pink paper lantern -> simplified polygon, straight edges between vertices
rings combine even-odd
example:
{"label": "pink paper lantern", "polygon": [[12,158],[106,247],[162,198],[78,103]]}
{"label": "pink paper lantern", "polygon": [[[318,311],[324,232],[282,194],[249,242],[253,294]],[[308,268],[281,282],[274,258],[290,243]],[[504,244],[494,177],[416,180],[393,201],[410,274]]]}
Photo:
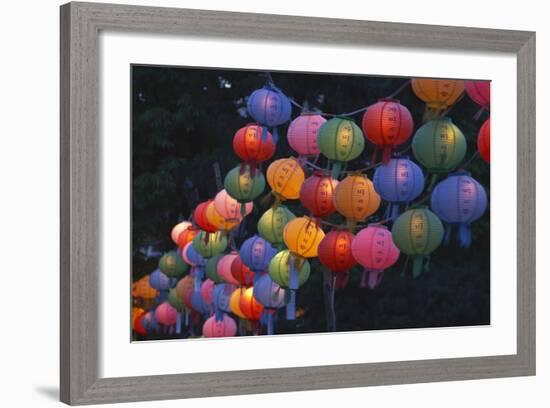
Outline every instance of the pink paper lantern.
{"label": "pink paper lantern", "polygon": [[384,225],[371,225],[361,230],[355,237],[352,242],[352,254],[355,260],[365,268],[361,285],[363,287],[367,286],[372,289],[380,283],[382,272],[396,262],[400,254],[399,250],[393,241],[391,232]]}
{"label": "pink paper lantern", "polygon": [[313,114],[302,114],[302,115],[293,120],[289,126],[287,134],[287,139],[290,147],[300,155],[319,155],[320,153],[319,147],[317,143],[317,135],[319,128],[327,121],[322,116]]}
{"label": "pink paper lantern", "polygon": [[192,223],[187,221],[184,221],[179,223],[172,228],[171,234],[171,238],[177,245],[178,241],[178,238],[180,234],[192,225]]}
{"label": "pink paper lantern", "polygon": [[155,312],[155,317],[158,322],[164,325],[168,326],[175,325],[177,318],[177,313],[176,309],[171,306],[168,302],[164,302],[158,306]]}
{"label": "pink paper lantern", "polygon": [[212,291],[215,285],[214,281],[210,280],[211,279],[207,279],[201,283],[200,294],[207,304],[211,305],[212,303]]}
{"label": "pink paper lantern", "polygon": [[235,336],[237,331],[237,327],[236,323],[232,318],[225,314],[224,314],[222,320],[216,320],[215,314],[206,320],[203,326],[203,336],[208,338],[225,337],[230,337]]}
{"label": "pink paper lantern", "polygon": [[465,81],[464,84],[467,95],[477,104],[484,108],[488,108],[490,105],[490,81]]}
{"label": "pink paper lantern", "polygon": [[249,202],[245,204],[241,204],[235,199],[229,195],[225,189],[224,189],[217,193],[214,202],[214,206],[219,215],[223,217],[226,221],[229,220],[239,221],[243,219],[242,210],[242,206],[244,205],[244,210],[246,215],[250,214],[253,208],[253,203]]}
{"label": "pink paper lantern", "polygon": [[220,259],[217,265],[217,273],[225,282],[236,285],[240,285],[240,282],[237,280],[235,278],[231,272],[231,266],[233,262],[238,256],[238,252],[232,252],[224,256]]}

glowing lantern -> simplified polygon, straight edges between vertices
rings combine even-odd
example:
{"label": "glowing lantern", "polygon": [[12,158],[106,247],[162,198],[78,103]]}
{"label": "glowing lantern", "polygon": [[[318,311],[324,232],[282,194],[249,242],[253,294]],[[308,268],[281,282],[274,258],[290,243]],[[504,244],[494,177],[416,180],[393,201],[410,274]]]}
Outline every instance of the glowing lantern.
{"label": "glowing lantern", "polygon": [[266,127],[276,127],[288,121],[291,114],[291,105],[289,100],[279,89],[272,85],[268,85],[260,89],[255,90],[248,98],[247,105],[247,110],[250,116],[257,122]]}
{"label": "glowing lantern", "polygon": [[233,260],[231,264],[231,273],[234,279],[241,285],[247,287],[253,285],[255,276],[256,274],[247,266],[242,262],[241,258],[237,255]]}
{"label": "glowing lantern", "polygon": [[381,200],[379,195],[375,190],[373,183],[364,175],[360,174],[352,174],[343,179],[336,187],[334,195],[334,204],[337,211],[347,219],[350,232],[353,232],[357,222],[362,221],[377,211],[380,205]]}
{"label": "glowing lantern", "polygon": [[352,254],[351,246],[354,236],[351,232],[340,230],[338,230],[328,232],[318,246],[318,255],[320,263],[326,266],[334,273],[344,273],[348,271],[357,263]]}
{"label": "glowing lantern", "polygon": [[256,300],[264,306],[264,315],[267,321],[267,334],[269,335],[273,334],[273,319],[275,310],[285,306],[285,290],[278,285],[266,274],[259,278],[253,288],[253,295]]}
{"label": "glowing lantern", "polygon": [[373,179],[374,187],[377,193],[385,200],[390,202],[387,213],[385,218],[390,218],[394,220],[399,215],[399,203],[409,203],[420,195],[424,188],[425,179],[422,171],[420,167],[410,160],[406,158],[393,158],[387,163],[377,167]]}
{"label": "glowing lantern", "polygon": [[150,286],[160,291],[164,291],[169,289],[170,287],[170,278],[164,274],[158,269],[157,269],[151,273],[149,280]]}
{"label": "glowing lantern", "polygon": [[230,308],[232,313],[233,313],[242,319],[246,319],[246,317],[242,312],[240,308],[240,300],[242,293],[243,295],[244,289],[242,288],[237,288],[232,294],[230,298]]}
{"label": "glowing lantern", "polygon": [[413,257],[413,277],[417,277],[427,268],[426,261],[426,256],[435,250],[442,242],[444,232],[442,223],[434,213],[425,208],[419,208],[406,211],[397,218],[392,228],[392,239],[401,252]]}
{"label": "glowing lantern", "polygon": [[222,254],[217,254],[209,259],[206,264],[205,270],[206,272],[206,277],[216,283],[220,283],[224,282],[223,278],[218,274],[218,265],[220,261],[226,255]]}
{"label": "glowing lantern", "polygon": [[214,281],[210,280],[211,279],[207,279],[201,283],[200,294],[207,304],[212,305],[213,301],[212,293],[215,285]]}
{"label": "glowing lantern", "polygon": [[179,248],[182,249],[189,243],[193,240],[193,239],[200,231],[199,229],[192,226],[191,226],[180,233],[178,237],[177,243]]}
{"label": "glowing lantern", "polygon": [[283,234],[284,241],[287,247],[296,255],[305,258],[317,257],[317,249],[319,244],[325,235],[323,231],[317,223],[311,217],[300,217],[294,219],[287,224],[284,229]]}
{"label": "glowing lantern", "polygon": [[202,328],[203,336],[207,338],[228,337],[232,337],[236,335],[237,331],[237,327],[236,323],[232,318],[225,314],[224,314],[221,320],[217,320],[215,316],[211,316],[210,318],[206,320]]}
{"label": "glowing lantern", "polygon": [[357,262],[365,268],[361,284],[362,287],[368,286],[371,289],[379,285],[382,277],[382,272],[397,262],[400,254],[399,250],[393,241],[392,234],[384,225],[370,225],[361,230],[354,239],[352,243],[352,253]]}
{"label": "glowing lantern", "polygon": [[246,203],[252,201],[262,194],[265,189],[265,179],[263,175],[260,171],[255,171],[252,174],[250,165],[245,164],[243,165],[239,165],[228,172],[224,180],[224,188],[228,194],[240,203]]}
{"label": "glowing lantern", "polygon": [[341,171],[343,162],[348,162],[358,157],[364,150],[365,143],[363,134],[361,130],[352,120],[343,118],[332,118],[323,124],[319,130],[317,140],[321,153],[333,162],[332,174],[333,178],[337,179]]}
{"label": "glowing lantern", "polygon": [[283,231],[286,224],[296,217],[286,206],[281,205],[276,208],[269,208],[260,218],[257,225],[258,232],[260,236],[272,244],[280,247],[283,243]]}
{"label": "glowing lantern", "polygon": [[245,162],[257,163],[262,162],[271,158],[275,152],[275,146],[272,135],[267,130],[265,127],[258,126],[257,124],[250,124],[236,131],[233,140],[233,148],[237,156]]}
{"label": "glowing lantern", "polygon": [[483,186],[474,179],[466,172],[461,172],[450,174],[448,178],[437,184],[431,195],[431,208],[438,217],[447,224],[446,231],[445,241],[449,243],[453,227],[457,227],[459,242],[461,247],[469,247],[471,240],[470,224],[480,218],[487,208],[487,195]]}
{"label": "glowing lantern", "polygon": [[216,227],[217,230],[227,232],[239,225],[240,217],[238,220],[234,219],[226,219],[218,213],[214,204],[214,201],[208,205],[206,212],[207,219],[209,223]]}
{"label": "glowing lantern", "polygon": [[320,153],[319,147],[317,141],[317,137],[319,129],[326,121],[322,116],[315,114],[302,114],[291,122],[288,128],[287,135],[287,139],[290,147],[294,150],[301,156],[313,155],[316,156]]}
{"label": "glowing lantern", "polygon": [[415,158],[431,173],[435,174],[442,173],[446,173],[455,169],[464,158],[467,149],[466,140],[462,132],[457,126],[453,124],[450,118],[446,117],[441,119],[432,120],[418,129],[413,139],[412,148]]}
{"label": "glowing lantern", "polygon": [[158,265],[161,272],[167,276],[173,278],[178,278],[184,275],[188,271],[189,267],[183,260],[181,256],[175,251],[169,251],[162,256],[159,261]]}
{"label": "glowing lantern", "polygon": [[240,248],[239,255],[241,261],[256,274],[263,272],[266,270],[271,260],[275,255],[277,251],[269,242],[257,235],[256,235],[244,241]]}
{"label": "glowing lantern", "polygon": [[436,79],[422,79],[416,78],[412,80],[412,88],[417,97],[426,102],[426,111],[424,117],[425,121],[438,116],[458,101],[463,94],[464,90],[464,82],[460,80]]}
{"label": "glowing lantern", "polygon": [[240,222],[244,215],[250,214],[253,208],[253,203],[249,202],[245,204],[242,204],[228,194],[226,190],[221,190],[216,196],[214,202],[215,209],[219,215],[227,221]]}
{"label": "glowing lantern", "polygon": [[383,162],[387,163],[395,147],[404,143],[411,137],[413,130],[413,122],[412,117],[408,109],[404,106],[400,104],[398,100],[390,99],[383,99],[373,105],[369,106],[364,115],[362,121],[362,125],[365,137],[383,151]]}
{"label": "glowing lantern", "polygon": [[472,100],[483,108],[488,109],[490,105],[490,81],[465,81],[464,86],[467,94]]}
{"label": "glowing lantern", "polygon": [[155,311],[155,317],[158,322],[166,326],[171,326],[175,324],[177,319],[177,313],[176,309],[171,306],[168,302],[164,302],[157,307]]}
{"label": "glowing lantern", "polygon": [[219,277],[221,277],[222,281],[228,283],[235,285],[239,285],[241,283],[232,275],[232,265],[235,259],[239,258],[238,252],[234,251],[229,254],[223,256],[219,262],[217,266],[217,273]]}
{"label": "glowing lantern", "polygon": [[227,237],[221,232],[209,233],[202,231],[193,239],[192,244],[196,251],[203,257],[208,258],[223,252],[227,247]]}
{"label": "glowing lantern", "polygon": [[192,222],[184,221],[177,224],[172,228],[171,233],[171,239],[172,239],[174,243],[178,244],[178,238],[181,233],[187,229],[192,226]]}
{"label": "glowing lantern", "polygon": [[240,297],[239,302],[239,306],[242,313],[249,320],[256,321],[260,320],[264,308],[261,303],[259,303],[253,295],[253,286],[243,290]]}
{"label": "glowing lantern", "polygon": [[300,195],[301,204],[312,213],[314,217],[325,217],[331,214],[335,211],[333,200],[334,192],[338,182],[329,175],[324,175],[323,172],[316,172],[307,179],[306,179],[301,188]]}
{"label": "glowing lantern", "polygon": [[213,200],[209,200],[199,204],[195,209],[193,214],[193,218],[197,226],[202,230],[208,232],[213,233],[217,231],[216,227],[209,222],[206,213],[209,204],[213,202]]}
{"label": "glowing lantern", "polygon": [[[309,278],[311,270],[309,262],[304,259],[297,260],[291,253],[289,250],[283,250],[278,253],[271,261],[269,265],[269,275],[273,281],[283,288],[296,289],[304,284]],[[291,284],[291,270],[293,267],[296,271],[297,280],[296,284]]]}
{"label": "glowing lantern", "polygon": [[267,170],[267,181],[278,201],[280,201],[299,198],[301,186],[305,179],[305,174],[299,162],[293,158],[287,158],[274,161],[269,166]]}
{"label": "glowing lantern", "polygon": [[477,143],[478,150],[481,157],[488,163],[490,163],[490,119],[487,119],[483,124],[480,129],[478,134]]}
{"label": "glowing lantern", "polygon": [[140,335],[145,336],[147,335],[147,331],[143,325],[143,319],[146,313],[144,312],[143,312],[136,316],[136,317],[133,321],[133,331]]}

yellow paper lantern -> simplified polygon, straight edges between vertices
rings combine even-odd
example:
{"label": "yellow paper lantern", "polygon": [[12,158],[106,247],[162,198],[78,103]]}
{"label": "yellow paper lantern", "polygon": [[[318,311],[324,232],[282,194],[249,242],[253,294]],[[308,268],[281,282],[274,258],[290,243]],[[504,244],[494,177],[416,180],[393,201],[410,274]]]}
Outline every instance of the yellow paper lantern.
{"label": "yellow paper lantern", "polygon": [[451,106],[455,104],[464,93],[464,82],[461,80],[439,79],[422,79],[416,78],[411,80],[412,89],[416,96],[426,103],[426,111],[424,117],[424,121],[430,120],[437,117]]}
{"label": "yellow paper lantern", "polygon": [[232,294],[230,298],[230,310],[236,315],[242,319],[246,319],[246,317],[242,312],[240,306],[240,299],[244,291],[244,288],[237,288]]}
{"label": "yellow paper lantern", "polygon": [[284,242],[290,251],[299,256],[305,258],[317,257],[318,246],[324,237],[325,234],[318,224],[310,217],[300,217],[292,220],[286,224],[283,233]]}
{"label": "yellow paper lantern", "polygon": [[348,224],[351,232],[353,232],[356,223],[364,220],[369,216],[375,213],[378,209],[381,202],[381,198],[375,190],[372,181],[368,179],[365,175],[359,174],[354,175],[349,175],[338,184],[334,192],[334,203],[336,210],[348,220]]}
{"label": "yellow paper lantern", "polygon": [[289,199],[298,199],[300,195],[300,190],[305,178],[305,174],[299,162],[293,158],[286,158],[277,160],[271,163],[267,170],[267,181],[275,195],[282,200]]}
{"label": "yellow paper lantern", "polygon": [[157,290],[150,286],[149,275],[144,276],[144,277],[133,283],[132,292],[132,297],[139,297],[143,299],[151,299],[155,298],[158,294]]}

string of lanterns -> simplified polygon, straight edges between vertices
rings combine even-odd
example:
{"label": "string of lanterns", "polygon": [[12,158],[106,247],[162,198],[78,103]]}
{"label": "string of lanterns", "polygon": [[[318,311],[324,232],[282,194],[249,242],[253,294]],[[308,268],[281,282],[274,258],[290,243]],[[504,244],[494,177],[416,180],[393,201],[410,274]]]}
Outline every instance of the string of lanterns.
{"label": "string of lanterns", "polygon": [[[455,234],[460,247],[468,247],[472,239],[470,227],[487,209],[488,198],[484,187],[460,166],[467,152],[466,137],[445,113],[465,94],[480,107],[480,112],[490,109],[490,82],[414,78],[405,83],[389,97],[353,112],[338,115],[319,112],[308,112],[284,94],[268,75],[268,84],[248,97],[247,112],[254,121],[237,130],[232,141],[233,150],[241,162],[228,172],[218,193],[195,207],[191,221],[181,221],[171,229],[171,239],[177,247],[161,256],[156,271],[133,283],[132,290],[135,305],[132,311],[133,330],[142,337],[151,334],[179,335],[186,326],[188,336],[225,337],[248,334],[275,333],[279,309],[286,308],[286,320],[296,318],[297,293],[314,272],[309,261],[316,257],[325,269],[325,299],[327,311],[334,317],[334,289],[347,285],[350,269],[359,264],[364,270],[360,285],[372,289],[379,287],[384,271],[396,263],[402,254],[412,259],[412,276],[416,278],[429,268],[429,256],[443,243],[450,244]],[[274,197],[272,204],[258,219],[256,234],[248,238],[237,248],[234,241],[235,230],[253,210],[255,200],[265,193],[267,183],[271,192],[260,201]],[[412,114],[394,97],[409,84],[417,97],[425,102],[424,123],[415,132]],[[297,157],[279,158],[270,162],[264,175],[262,164],[275,156],[281,126],[289,122],[286,138]],[[490,123],[488,118],[480,127],[477,139],[478,153],[486,163],[490,163]],[[366,169],[346,170],[347,163],[361,156],[369,143],[373,148],[373,158]],[[298,200],[306,211],[304,216],[295,216],[284,203],[290,200]],[[337,226],[324,219],[337,212],[347,221]],[[411,139],[412,157],[396,151]],[[384,213],[382,222],[368,222],[381,207]],[[325,169],[308,160],[320,157],[328,159]],[[363,112],[360,128],[350,117]],[[303,111],[290,122],[293,106]],[[336,330],[335,322],[327,322],[328,330]],[[372,181],[365,172],[374,168]]]}

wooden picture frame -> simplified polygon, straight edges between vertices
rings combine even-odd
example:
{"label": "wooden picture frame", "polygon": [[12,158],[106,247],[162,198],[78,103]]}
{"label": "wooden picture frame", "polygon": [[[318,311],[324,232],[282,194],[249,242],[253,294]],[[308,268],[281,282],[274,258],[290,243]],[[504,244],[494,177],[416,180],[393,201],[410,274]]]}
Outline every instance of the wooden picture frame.
{"label": "wooden picture frame", "polygon": [[[531,32],[287,16],[87,3],[69,3],[61,7],[61,323],[61,400],[68,404],[88,404],[292,391],[531,375],[535,375],[535,34]],[[517,267],[517,353],[512,355],[358,364],[116,378],[98,378],[98,368],[99,232],[99,165],[100,161],[98,113],[99,89],[98,36],[101,30],[262,40],[278,40],[363,46],[370,45],[513,53],[517,55],[517,133],[518,143],[517,172],[518,250]]]}

